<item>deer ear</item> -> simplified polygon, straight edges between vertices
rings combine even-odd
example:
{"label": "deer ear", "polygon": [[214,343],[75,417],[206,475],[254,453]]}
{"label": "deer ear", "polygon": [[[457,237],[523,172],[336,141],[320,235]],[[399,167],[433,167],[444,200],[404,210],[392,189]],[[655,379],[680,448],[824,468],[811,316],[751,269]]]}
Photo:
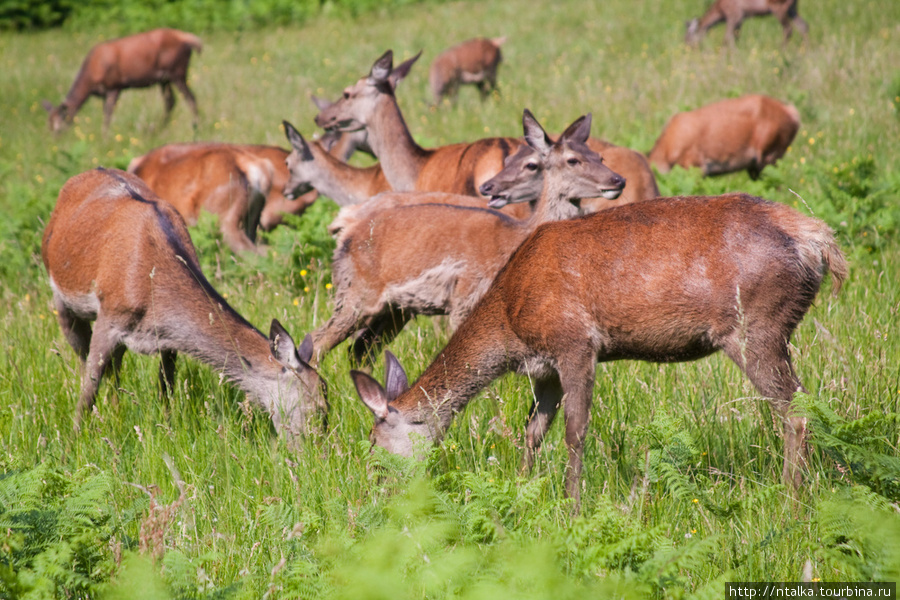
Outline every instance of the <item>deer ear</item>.
{"label": "deer ear", "polygon": [[409,389],[409,384],[407,376],[402,366],[397,358],[389,351],[385,351],[385,385],[387,396],[390,402],[394,401],[398,396]]}
{"label": "deer ear", "polygon": [[273,319],[270,328],[270,334],[269,338],[270,348],[273,357],[281,363],[295,369],[299,369],[303,366],[297,354],[296,347],[294,342],[290,335],[283,327],[277,319]]}
{"label": "deer ear", "polygon": [[524,136],[527,144],[536,150],[543,156],[547,153],[552,145],[551,141],[542,127],[537,121],[532,113],[526,108],[523,114],[523,120]]}
{"label": "deer ear", "polygon": [[313,103],[320,111],[330,107],[334,103],[319,97],[315,95],[310,95],[310,98]]}
{"label": "deer ear", "polygon": [[307,334],[304,338],[299,348],[297,348],[297,354],[301,361],[309,364],[312,359],[314,347],[312,338],[310,334]]}
{"label": "deer ear", "polygon": [[392,50],[388,50],[375,62],[370,72],[369,78],[372,83],[377,85],[388,81],[393,68],[393,57]]}
{"label": "deer ear", "polygon": [[589,137],[592,119],[592,114],[590,113],[581,117],[571,124],[563,133],[560,137],[559,141],[575,142],[577,143],[586,144]]}
{"label": "deer ear", "polygon": [[292,147],[295,150],[300,154],[305,161],[312,160],[314,159],[307,143],[300,133],[296,129],[292,124],[285,120],[283,124],[286,136]]}
{"label": "deer ear", "polygon": [[389,81],[391,85],[392,89],[396,89],[397,84],[407,76],[413,64],[418,60],[422,53],[422,49],[416,55],[396,66],[392,71],[389,77]]}
{"label": "deer ear", "polygon": [[382,386],[373,378],[364,372],[353,370],[350,373],[353,380],[358,394],[361,400],[373,414],[377,421],[382,421],[387,418],[389,411],[387,394]]}

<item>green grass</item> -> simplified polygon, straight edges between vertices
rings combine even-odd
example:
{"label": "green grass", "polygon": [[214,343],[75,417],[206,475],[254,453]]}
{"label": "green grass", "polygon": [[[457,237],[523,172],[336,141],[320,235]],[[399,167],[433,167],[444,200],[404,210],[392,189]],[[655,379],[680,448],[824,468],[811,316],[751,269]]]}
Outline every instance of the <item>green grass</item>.
{"label": "green grass", "polygon": [[[387,597],[722,597],[724,581],[799,580],[807,565],[820,580],[895,580],[900,576],[898,493],[900,366],[898,247],[900,158],[894,147],[900,131],[900,4],[826,1],[801,6],[811,27],[809,43],[780,49],[780,28],[772,18],[746,21],[737,52],[720,51],[722,29],[714,30],[698,52],[682,47],[683,21],[703,10],[700,2],[654,0],[643,3],[510,0],[502,3],[452,3],[390,11],[352,21],[323,17],[301,28],[204,35],[205,49],[193,62],[190,80],[202,111],[196,135],[181,101],[168,128],[161,128],[162,100],[155,89],[123,93],[108,137],[100,136],[101,102],[89,100],[72,130],[56,138],[48,132],[40,100],[63,97],[86,50],[105,33],[0,34],[0,210],[0,332],[0,598],[125,597],[136,587],[158,598]],[[397,95],[412,132],[424,146],[520,132],[522,108],[529,107],[548,130],[560,130],[584,112],[594,113],[593,135],[648,151],[670,115],[727,96],[760,91],[792,102],[801,110],[802,129],[786,157],[754,183],[743,173],[708,180],[680,169],[658,180],[664,194],[748,191],[823,217],[837,232],[851,263],[851,276],[837,298],[823,292],[793,338],[792,350],[813,420],[813,450],[806,487],[795,502],[780,484],[782,444],[766,404],[733,364],[721,356],[674,366],[620,361],[598,367],[586,461],[582,516],[574,518],[562,491],[566,452],[559,425],[554,426],[533,475],[519,474],[530,393],[526,378],[505,376],[474,401],[422,465],[369,450],[370,415],[355,395],[343,346],[328,356],[320,371],[329,384],[331,410],[329,435],[291,445],[273,435],[268,419],[203,364],[179,358],[176,394],[167,406],[157,398],[156,358],[127,354],[119,387],[107,381],[81,434],[71,428],[79,384],[78,361],[58,329],[39,252],[40,236],[61,185],[71,176],[97,165],[124,167],[132,157],[164,143],[194,139],[286,144],[279,123],[288,118],[307,136],[315,133],[310,93],[334,99],[389,47],[399,60],[425,50]],[[323,199],[302,218],[269,234],[267,257],[234,257],[223,247],[210,218],[191,231],[206,273],[230,303],[261,329],[276,316],[297,339],[329,317],[331,241],[324,228],[337,208]],[[427,64],[441,48],[473,35],[507,35],[498,96],[483,104],[465,87],[456,106],[428,107]],[[422,371],[449,336],[443,325],[419,318],[390,346],[413,377]]]}

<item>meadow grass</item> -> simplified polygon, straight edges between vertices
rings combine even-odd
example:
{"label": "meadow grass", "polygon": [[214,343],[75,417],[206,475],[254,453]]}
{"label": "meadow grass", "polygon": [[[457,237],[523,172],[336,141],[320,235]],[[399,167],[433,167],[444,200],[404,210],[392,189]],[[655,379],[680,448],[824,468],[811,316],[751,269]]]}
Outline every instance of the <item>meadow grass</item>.
{"label": "meadow grass", "polygon": [[[511,0],[503,3],[458,2],[377,12],[359,20],[316,19],[303,28],[207,33],[189,79],[201,108],[197,132],[182,101],[168,127],[161,127],[162,101],[157,90],[123,92],[107,137],[100,134],[101,102],[90,100],[67,133],[55,138],[47,130],[40,99],[59,100],[66,92],[89,45],[110,36],[104,31],[0,34],[0,139],[2,326],[0,373],[0,512],[7,534],[0,550],[0,597],[127,597],[137,584],[147,597],[208,598],[310,597],[579,597],[721,597],[724,581],[798,580],[805,570],[822,581],[900,578],[899,467],[900,359],[898,250],[900,161],[893,147],[900,134],[900,3],[823,1],[800,6],[811,27],[809,43],[780,46],[780,29],[773,19],[747,20],[736,52],[721,51],[721,27],[693,52],[682,46],[683,21],[702,12],[702,3],[674,0],[596,2]],[[472,402],[423,464],[369,451],[371,416],[355,396],[344,346],[331,353],[320,368],[331,392],[328,436],[291,443],[274,435],[268,419],[208,367],[181,357],[174,396],[167,404],[157,397],[157,359],[127,353],[118,386],[107,380],[81,433],[71,427],[79,386],[79,363],[58,329],[39,252],[40,236],[60,187],[69,177],[98,165],[124,168],[131,158],[164,143],[194,139],[285,144],[279,122],[288,118],[307,136],[315,133],[310,93],[334,99],[389,47],[398,61],[424,49],[423,56],[396,93],[411,130],[424,146],[494,135],[520,135],[522,108],[529,107],[548,130],[559,131],[583,113],[593,112],[593,134],[646,152],[671,114],[728,96],[759,91],[797,104],[804,124],[788,154],[754,183],[743,173],[706,180],[680,169],[658,179],[664,195],[748,191],[827,219],[851,260],[851,276],[837,298],[824,289],[791,341],[795,366],[809,393],[804,406],[819,418],[805,487],[794,501],[780,482],[782,442],[768,408],[736,366],[722,356],[674,366],[620,361],[598,366],[586,459],[582,515],[574,518],[562,489],[566,452],[560,425],[553,426],[533,474],[519,473],[531,390],[525,377],[504,376]],[[331,240],[324,229],[337,207],[323,198],[304,215],[266,236],[266,257],[235,257],[222,243],[210,218],[191,230],[207,275],[233,306],[261,329],[277,317],[298,340],[329,317]],[[484,104],[466,87],[455,106],[428,107],[427,65],[440,49],[473,35],[507,35],[498,93]],[[420,373],[450,336],[443,322],[419,318],[390,345],[412,377]]]}

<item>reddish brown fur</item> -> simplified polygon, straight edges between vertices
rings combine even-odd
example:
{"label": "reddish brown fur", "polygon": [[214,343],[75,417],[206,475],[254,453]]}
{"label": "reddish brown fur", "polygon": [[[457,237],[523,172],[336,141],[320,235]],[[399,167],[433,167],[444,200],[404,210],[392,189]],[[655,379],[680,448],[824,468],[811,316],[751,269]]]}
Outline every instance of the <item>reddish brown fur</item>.
{"label": "reddish brown fur", "polygon": [[411,432],[437,441],[455,416],[487,384],[512,369],[534,377],[535,403],[526,436],[526,463],[529,467],[559,407],[563,405],[569,458],[566,489],[578,501],[583,445],[587,432],[596,362],[624,359],[670,362],[695,360],[722,349],[745,373],[784,424],[785,451],[783,478],[797,487],[800,483],[806,421],[792,412],[792,393],[802,389],[792,367],[788,345],[792,333],[811,305],[828,270],[832,273],[835,293],[847,275],[847,264],[827,225],[783,205],[740,194],[715,197],[663,198],[541,226],[519,247],[477,306],[413,386],[405,386],[405,376],[390,372],[387,391],[363,373],[352,373],[361,397],[375,415],[374,441],[397,453],[412,454]]}
{"label": "reddish brown fur", "polygon": [[317,198],[315,193],[306,194],[295,200],[284,198],[283,191],[289,176],[285,161],[288,154],[286,150],[272,146],[215,143],[184,143],[161,146],[132,161],[128,170],[142,178],[155,193],[175,206],[190,225],[196,224],[201,208],[218,216],[224,240],[235,251],[254,251],[257,225],[268,231],[281,221],[284,213],[301,214]]}
{"label": "reddish brown fur", "polygon": [[164,392],[173,390],[176,353],[184,352],[220,370],[271,415],[277,428],[292,434],[306,432],[311,418],[322,418],[327,408],[323,383],[307,363],[312,346],[308,336],[299,354],[287,332],[274,320],[268,340],[229,306],[204,277],[183,219],[173,206],[157,197],[144,182],[135,176],[118,170],[97,169],[72,177],[63,187],[42,238],[42,259],[49,275],[59,322],[67,339],[84,364],[81,394],[77,409],[76,424],[92,409],[102,376],[109,367],[117,371],[126,348],[143,354],[161,353],[160,381]]}
{"label": "reddish brown fur", "polygon": [[201,40],[193,34],[173,29],[156,29],[150,31],[97,44],[89,51],[69,92],[61,104],[55,107],[47,101],[42,104],[49,113],[49,124],[52,131],[57,132],[73,119],[80,108],[91,95],[104,97],[104,131],[108,128],[112,113],[122,89],[147,87],[158,84],[162,87],[167,121],[175,102],[172,86],[180,91],[192,110],[195,128],[198,116],[195,98],[187,84],[187,72],[192,51],[202,49]]}
{"label": "reddish brown fur", "polygon": [[733,47],[739,34],[743,20],[748,17],[775,15],[783,27],[783,42],[786,46],[795,25],[805,40],[808,33],[808,23],[798,15],[798,0],[716,0],[701,18],[689,20],[686,24],[685,42],[690,45],[697,45],[710,28],[725,20],[726,26],[725,42]]}
{"label": "reddish brown fur", "polygon": [[453,327],[463,319],[517,246],[540,223],[578,215],[571,201],[606,191],[611,197],[622,191],[623,179],[608,169],[585,144],[590,129],[590,118],[582,118],[575,122],[556,144],[552,144],[527,110],[523,121],[545,169],[544,191],[532,215],[527,220],[517,220],[492,210],[441,202],[448,195],[440,193],[407,193],[409,200],[394,207],[372,212],[343,229],[338,237],[333,266],[335,310],[328,322],[312,334],[317,359],[358,330],[362,331],[352,349],[357,363],[368,356],[374,346],[389,341],[415,315],[448,314]]}
{"label": "reddish brown fur", "polygon": [[650,162],[660,173],[666,173],[676,164],[684,168],[699,167],[705,176],[747,170],[751,178],[757,179],[765,166],[773,164],[783,156],[798,131],[800,123],[799,113],[795,107],[764,95],[747,95],[739,98],[722,100],[688,112],[678,113],[670,119],[648,156]]}
{"label": "reddish brown fur", "polygon": [[498,66],[502,60],[501,45],[506,41],[505,37],[491,39],[487,38],[474,38],[447,49],[438,55],[431,64],[429,75],[430,86],[435,104],[439,104],[442,98],[446,96],[455,99],[461,84],[475,84],[478,88],[483,100],[497,87],[496,79]]}

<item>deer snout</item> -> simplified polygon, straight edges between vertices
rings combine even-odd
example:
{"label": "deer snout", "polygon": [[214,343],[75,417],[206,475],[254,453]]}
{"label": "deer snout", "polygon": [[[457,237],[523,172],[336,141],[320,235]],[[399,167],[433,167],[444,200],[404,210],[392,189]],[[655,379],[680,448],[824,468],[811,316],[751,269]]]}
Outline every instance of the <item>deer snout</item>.
{"label": "deer snout", "polygon": [[609,183],[605,186],[601,192],[601,196],[606,199],[613,200],[618,198],[624,189],[626,184],[626,179],[620,175],[615,174],[609,179]]}

